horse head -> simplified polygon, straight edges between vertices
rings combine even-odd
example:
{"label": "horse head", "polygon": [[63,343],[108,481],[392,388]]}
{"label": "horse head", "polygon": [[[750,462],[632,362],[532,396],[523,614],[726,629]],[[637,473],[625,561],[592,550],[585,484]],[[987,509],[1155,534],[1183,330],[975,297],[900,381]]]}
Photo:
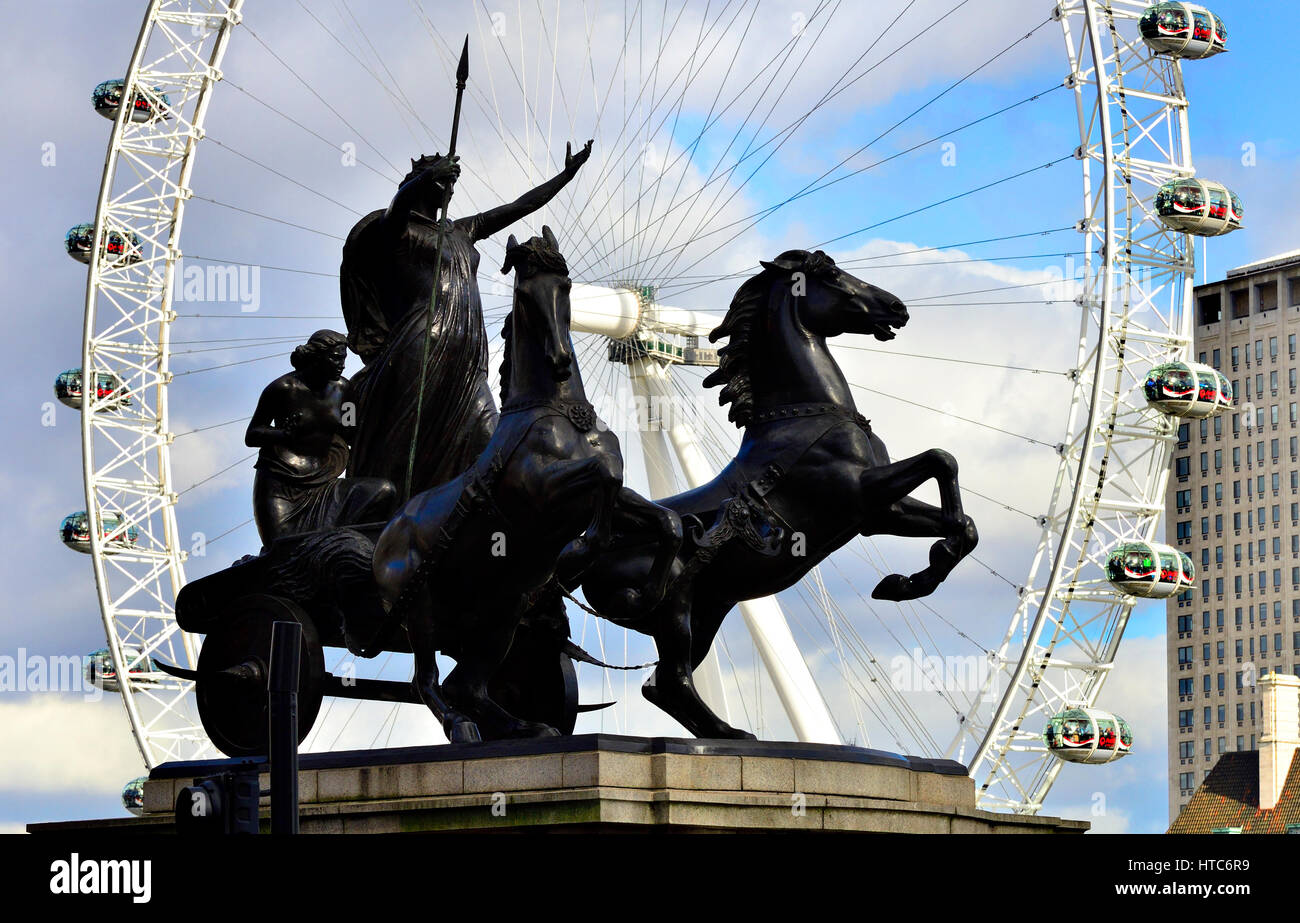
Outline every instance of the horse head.
{"label": "horse head", "polygon": [[763,268],[788,279],[793,287],[800,322],[811,332],[829,338],[845,333],[870,334],[882,341],[894,339],[896,330],[907,323],[909,316],[905,304],[890,292],[866,282],[839,268],[831,257],[821,251],[787,250],[772,261],[760,261]]}
{"label": "horse head", "polygon": [[719,368],[704,380],[705,387],[722,386],[719,403],[732,405],[728,417],[739,426],[746,426],[757,406],[799,402],[833,403],[853,407],[848,385],[825,340],[846,333],[869,334],[887,342],[908,320],[907,308],[895,295],[844,272],[822,251],[787,250],[771,261],[762,261],[763,270],[740,285],[722,322],[709,335],[711,342],[726,337],[730,341],[719,350]]}
{"label": "horse head", "polygon": [[548,226],[544,226],[541,237],[534,236],[520,244],[513,234],[508,239],[502,273],[515,272],[513,308],[505,324],[503,335],[507,343],[502,368],[502,396],[504,400],[512,378],[521,372],[515,365],[513,349],[515,338],[527,337],[542,344],[542,357],[552,383],[566,381],[573,375],[574,360],[570,329],[571,313],[569,297],[571,286],[566,260],[560,252],[556,238]]}

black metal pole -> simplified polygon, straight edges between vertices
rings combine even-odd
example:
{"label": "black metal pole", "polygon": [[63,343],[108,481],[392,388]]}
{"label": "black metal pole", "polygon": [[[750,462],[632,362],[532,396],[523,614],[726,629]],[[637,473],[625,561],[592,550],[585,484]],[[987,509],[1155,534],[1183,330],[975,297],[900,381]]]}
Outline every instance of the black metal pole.
{"label": "black metal pole", "polygon": [[273,623],[268,691],[270,755],[271,809],[271,833],[276,834],[295,834],[299,833],[298,729],[297,692],[300,666],[302,626],[297,622],[278,621]]}

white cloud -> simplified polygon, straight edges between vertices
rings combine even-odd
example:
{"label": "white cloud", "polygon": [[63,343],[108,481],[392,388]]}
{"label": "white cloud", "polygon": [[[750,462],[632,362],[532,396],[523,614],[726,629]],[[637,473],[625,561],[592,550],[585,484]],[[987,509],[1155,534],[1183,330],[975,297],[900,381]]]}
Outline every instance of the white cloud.
{"label": "white cloud", "polygon": [[0,702],[0,791],[25,792],[66,792],[70,794],[119,794],[126,783],[146,772],[133,740],[125,713],[117,696],[107,696],[95,703],[79,697],[47,694]]}

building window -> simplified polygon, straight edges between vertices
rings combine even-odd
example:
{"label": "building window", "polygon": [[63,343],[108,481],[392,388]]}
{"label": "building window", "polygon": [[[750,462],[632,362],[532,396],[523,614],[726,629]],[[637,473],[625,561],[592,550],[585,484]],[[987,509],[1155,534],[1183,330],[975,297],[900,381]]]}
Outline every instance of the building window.
{"label": "building window", "polygon": [[[1181,456],[1175,459],[1175,472],[1177,477],[1184,478],[1190,476],[1190,457],[1186,456]],[[1238,453],[1234,448],[1234,456]],[[1234,464],[1237,464],[1235,457]]]}
{"label": "building window", "polygon": [[1218,292],[1199,297],[1198,302],[1199,323],[1203,325],[1217,323],[1221,319],[1222,305],[1221,296]]}

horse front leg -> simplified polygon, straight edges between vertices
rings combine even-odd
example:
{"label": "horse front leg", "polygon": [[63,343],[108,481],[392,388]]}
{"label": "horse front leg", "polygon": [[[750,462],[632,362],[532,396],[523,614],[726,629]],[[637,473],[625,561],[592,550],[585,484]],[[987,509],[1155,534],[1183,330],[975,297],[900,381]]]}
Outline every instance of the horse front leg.
{"label": "horse front leg", "polygon": [[[642,533],[649,531],[656,547],[646,582],[635,608],[644,611],[654,608],[662,601],[667,590],[672,565],[680,549],[683,533],[680,517],[673,511],[643,497],[629,488],[621,487],[616,497],[614,511],[616,522],[625,523]],[[625,533],[627,528],[619,528]]]}
{"label": "horse front leg", "polygon": [[488,685],[507,657],[522,612],[518,601],[511,603],[509,594],[482,600],[477,611],[463,613],[460,622],[470,627],[461,639],[456,665],[442,685],[447,698],[473,718],[483,734],[492,739],[557,736],[560,732],[545,723],[522,719],[511,714],[491,698]]}
{"label": "horse front leg", "polygon": [[[978,544],[978,533],[972,519],[964,513],[958,484],[956,459],[943,450],[933,449],[903,461],[865,470],[860,481],[866,502],[862,535],[891,534],[909,537],[940,537],[931,547],[928,567],[908,577],[893,573],[882,579],[873,592],[873,598],[901,601],[929,595]],[[932,477],[939,487],[941,506],[937,507],[906,496]]]}
{"label": "horse front leg", "polygon": [[445,699],[439,681],[439,672],[436,660],[436,642],[434,622],[428,593],[424,590],[405,618],[408,639],[414,654],[414,672],[412,684],[419,698],[440,722],[448,741],[452,743],[475,742],[481,740],[479,729],[473,721],[451,707]]}
{"label": "horse front leg", "polygon": [[[659,663],[641,688],[644,697],[676,720],[697,737],[713,739],[755,739],[753,734],[733,727],[716,715],[699,695],[694,685],[693,672],[703,654],[697,660],[692,635],[693,588],[678,583],[657,613],[652,634],[659,654]],[[706,654],[712,638],[711,634],[701,646]],[[720,615],[715,622],[720,625]]]}
{"label": "horse front leg", "polygon": [[552,466],[543,505],[548,510],[563,510],[574,506],[594,503],[592,518],[583,532],[568,543],[557,562],[557,573],[562,574],[566,586],[577,580],[601,551],[608,547],[612,538],[614,510],[617,496],[622,487],[621,477],[611,471],[602,457],[589,458],[564,462]]}

